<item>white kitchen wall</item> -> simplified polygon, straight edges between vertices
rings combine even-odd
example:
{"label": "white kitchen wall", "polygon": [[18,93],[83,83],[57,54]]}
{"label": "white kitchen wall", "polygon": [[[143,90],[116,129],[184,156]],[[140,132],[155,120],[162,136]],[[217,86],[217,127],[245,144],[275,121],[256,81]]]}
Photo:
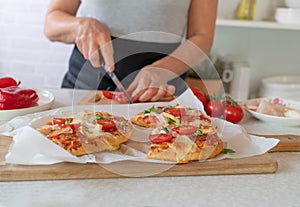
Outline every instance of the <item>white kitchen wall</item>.
{"label": "white kitchen wall", "polygon": [[[0,0],[0,75],[11,75],[22,81],[22,84],[35,87],[60,87],[61,80],[67,69],[68,61],[72,46],[59,43],[51,42],[44,37],[43,30],[43,26],[46,9],[48,4],[48,0]],[[239,28],[218,26],[216,30],[215,43],[214,41],[213,51],[230,59],[241,60],[245,60],[249,62],[252,71],[251,82],[251,93],[254,97],[258,89],[261,78],[272,75],[289,74],[300,74],[300,31],[257,29]],[[233,9],[239,0],[219,0],[222,7],[228,11]]]}
{"label": "white kitchen wall", "polygon": [[43,27],[46,9],[48,4],[48,0],[0,0],[0,75],[10,75],[21,81],[23,86],[44,87],[60,87],[61,80],[67,69],[68,59],[70,52],[71,46],[59,43],[54,43],[45,38],[43,31]]}

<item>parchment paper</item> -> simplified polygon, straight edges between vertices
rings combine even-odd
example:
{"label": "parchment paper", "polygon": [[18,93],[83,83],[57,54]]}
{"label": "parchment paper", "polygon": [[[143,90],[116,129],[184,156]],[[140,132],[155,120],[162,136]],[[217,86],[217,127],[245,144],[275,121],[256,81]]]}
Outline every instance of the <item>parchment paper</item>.
{"label": "parchment paper", "polygon": [[[173,101],[168,103],[164,102],[158,103],[140,103],[128,105],[99,105],[73,106],[61,108],[39,113],[31,114],[15,118],[9,122],[0,127],[7,128],[11,127],[13,130],[4,134],[8,136],[13,136],[13,142],[6,156],[6,163],[29,165],[45,165],[63,162],[88,163],[95,163],[104,164],[127,160],[140,161],[140,162],[171,163],[171,162],[160,161],[146,158],[147,152],[148,135],[149,131],[135,128],[129,142],[122,144],[120,150],[109,152],[102,152],[80,157],[74,156],[39,133],[35,128],[44,124],[54,116],[67,116],[84,110],[101,111],[106,111],[110,113],[122,116],[128,119],[139,112],[147,109],[154,105],[162,106],[163,105],[171,105],[180,104],[189,107],[197,108],[204,111],[202,103],[193,95],[192,91],[188,89],[179,97]],[[213,125],[217,127],[219,135],[222,139],[226,148],[232,149],[236,153],[228,154],[222,154],[208,161],[218,160],[226,158],[243,158],[263,154],[276,145],[279,141],[278,139],[258,137],[250,135],[241,126],[216,118],[212,118]]]}

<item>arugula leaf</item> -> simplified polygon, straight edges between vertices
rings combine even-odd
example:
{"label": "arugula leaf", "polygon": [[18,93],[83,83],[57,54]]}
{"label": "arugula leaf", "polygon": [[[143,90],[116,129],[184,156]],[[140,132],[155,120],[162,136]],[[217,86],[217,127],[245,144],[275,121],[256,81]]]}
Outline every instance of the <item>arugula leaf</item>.
{"label": "arugula leaf", "polygon": [[167,109],[173,107],[169,105],[164,107],[161,109],[164,111]]}
{"label": "arugula leaf", "polygon": [[203,134],[201,127],[200,125],[197,130],[194,134],[196,136],[202,136]]}
{"label": "arugula leaf", "polygon": [[169,125],[173,123],[177,123],[176,122],[174,119],[170,118],[168,118],[167,123]]}
{"label": "arugula leaf", "polygon": [[194,108],[190,107],[186,107],[186,110],[197,110]]}
{"label": "arugula leaf", "polygon": [[162,127],[163,128],[160,130],[166,131],[164,132],[169,133],[169,131],[166,127]]}
{"label": "arugula leaf", "polygon": [[225,154],[230,154],[235,153],[235,151],[231,149],[224,148],[223,150],[222,148],[222,153]]}
{"label": "arugula leaf", "polygon": [[94,120],[102,119],[106,119],[109,117],[105,116],[95,115],[96,116],[92,116],[91,119]]}
{"label": "arugula leaf", "polygon": [[150,112],[155,112],[155,106],[153,105],[152,107],[147,110],[144,111],[143,114],[152,113]]}

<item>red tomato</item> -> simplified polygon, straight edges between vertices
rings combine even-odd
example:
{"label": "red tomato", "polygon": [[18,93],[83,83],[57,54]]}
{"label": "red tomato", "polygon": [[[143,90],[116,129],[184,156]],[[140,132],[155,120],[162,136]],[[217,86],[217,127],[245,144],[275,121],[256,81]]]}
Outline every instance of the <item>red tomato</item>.
{"label": "red tomato", "polygon": [[192,86],[190,86],[190,88],[195,96],[202,102],[203,106],[205,106],[208,102],[209,100],[205,95],[199,88]]}
{"label": "red tomato", "polygon": [[97,120],[97,124],[103,125],[102,126],[102,130],[106,132],[108,132],[115,131],[117,128],[113,120],[102,118],[98,119]]}
{"label": "red tomato", "polygon": [[102,92],[103,96],[109,99],[112,99],[114,95],[114,93],[106,90],[103,90]]}
{"label": "red tomato", "polygon": [[168,108],[163,111],[165,112],[172,115],[176,117],[181,117],[185,115],[185,109],[183,108]]}
{"label": "red tomato", "polygon": [[155,144],[160,144],[164,142],[170,142],[172,139],[172,134],[170,133],[166,133],[168,134],[150,134],[149,137],[150,141]]}
{"label": "red tomato", "polygon": [[242,119],[244,115],[243,110],[238,103],[237,103],[232,99],[229,97],[227,97],[225,102],[226,104],[226,106],[223,115],[225,120],[229,121],[230,122],[235,124],[240,122]]}
{"label": "red tomato", "polygon": [[193,134],[197,131],[198,127],[190,125],[186,125],[188,126],[181,126],[173,128],[173,132],[174,130],[177,134],[182,135],[189,135]]}
{"label": "red tomato", "polygon": [[225,104],[223,102],[210,100],[205,106],[205,108],[204,108],[207,114],[212,117],[220,117],[222,116],[225,109]]}
{"label": "red tomato", "polygon": [[77,129],[81,126],[80,125],[79,123],[74,123],[76,124],[70,124],[68,125],[72,128],[73,132],[75,132],[79,130]]}
{"label": "red tomato", "polygon": [[120,104],[128,104],[128,102],[125,97],[125,96],[122,92],[117,92],[119,93],[115,93],[113,96],[113,100]]}
{"label": "red tomato", "polygon": [[66,119],[64,118],[53,118],[53,124],[62,125],[64,125],[66,121]]}

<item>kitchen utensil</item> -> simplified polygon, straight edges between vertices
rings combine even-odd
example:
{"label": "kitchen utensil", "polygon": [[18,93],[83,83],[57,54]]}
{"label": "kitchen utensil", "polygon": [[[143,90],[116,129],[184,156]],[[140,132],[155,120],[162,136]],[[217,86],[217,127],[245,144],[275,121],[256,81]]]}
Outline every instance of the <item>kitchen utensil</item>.
{"label": "kitchen utensil", "polygon": [[128,103],[133,103],[130,96],[127,92],[123,85],[115,74],[114,72],[109,72],[111,73],[108,73],[111,78],[115,84],[119,91],[123,93],[125,98]]}

